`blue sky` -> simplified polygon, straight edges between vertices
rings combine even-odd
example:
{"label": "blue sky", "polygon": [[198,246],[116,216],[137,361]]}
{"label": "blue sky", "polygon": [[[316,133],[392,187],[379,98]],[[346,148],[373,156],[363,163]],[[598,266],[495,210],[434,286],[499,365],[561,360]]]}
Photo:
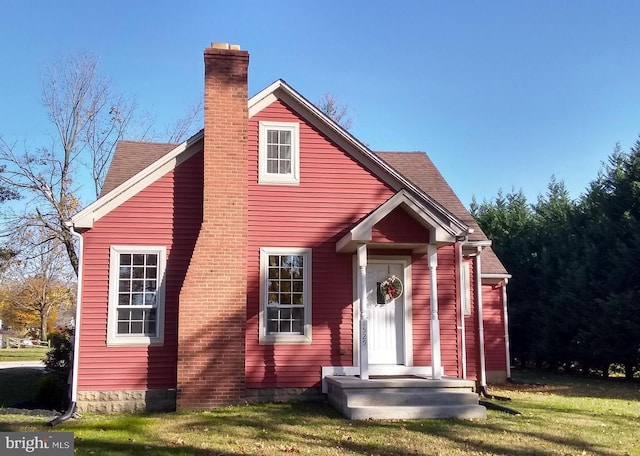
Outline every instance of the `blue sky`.
{"label": "blue sky", "polygon": [[499,190],[522,189],[531,202],[544,191],[552,175],[565,182],[573,198],[583,192],[617,142],[627,151],[640,134],[640,40],[640,1],[600,1],[338,1],[125,1],[93,2],[69,0],[45,1],[4,0],[0,1],[0,54],[4,60],[0,78],[0,132],[6,140],[34,147],[50,141],[51,129],[40,103],[40,70],[60,55],[89,52],[99,56],[101,73],[111,78],[115,88],[129,96],[135,96],[139,106],[157,115],[158,126],[172,122],[202,95],[203,50],[213,41],[237,43],[250,52],[250,96],[280,77],[313,102],[329,91],[348,104],[354,123],[351,132],[375,150],[426,150],[466,205],[474,194],[478,200],[494,197]]}

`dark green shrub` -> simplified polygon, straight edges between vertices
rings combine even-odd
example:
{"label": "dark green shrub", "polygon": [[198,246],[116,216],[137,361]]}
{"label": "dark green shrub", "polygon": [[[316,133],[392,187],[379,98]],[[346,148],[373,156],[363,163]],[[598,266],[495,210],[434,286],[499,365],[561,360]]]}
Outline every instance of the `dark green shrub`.
{"label": "dark green shrub", "polygon": [[55,372],[50,372],[37,381],[38,391],[36,395],[36,402],[38,407],[48,409],[63,410],[66,408],[68,399],[67,396],[68,386],[66,380],[63,380],[59,374]]}
{"label": "dark green shrub", "polygon": [[51,348],[45,358],[44,363],[48,370],[58,373],[65,379],[67,378],[72,366],[72,356],[73,352],[72,345],[72,332],[68,329],[63,329],[63,330],[51,332],[48,336]]}
{"label": "dark green shrub", "polygon": [[73,334],[71,330],[67,329],[51,332],[48,336],[51,348],[48,352],[44,360],[44,364],[49,372],[42,380],[39,385],[37,400],[43,407],[52,408],[60,410],[65,409],[68,403],[70,390],[69,381],[72,365],[73,346],[72,343]]}

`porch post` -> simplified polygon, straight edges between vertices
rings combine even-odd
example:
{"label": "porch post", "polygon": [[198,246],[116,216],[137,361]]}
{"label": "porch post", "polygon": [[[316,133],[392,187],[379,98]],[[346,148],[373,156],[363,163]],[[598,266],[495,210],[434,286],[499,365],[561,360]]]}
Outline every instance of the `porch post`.
{"label": "porch post", "polygon": [[367,300],[366,291],[367,248],[366,244],[359,244],[357,254],[357,259],[359,275],[358,288],[358,295],[360,304],[359,309],[359,360],[360,378],[363,380],[369,380],[368,357],[368,332]]}
{"label": "porch post", "polygon": [[431,311],[430,328],[431,348],[432,370],[432,379],[441,379],[441,357],[440,334],[440,329],[438,313],[437,275],[437,246],[433,245],[429,245],[428,249],[430,278],[430,305]]}

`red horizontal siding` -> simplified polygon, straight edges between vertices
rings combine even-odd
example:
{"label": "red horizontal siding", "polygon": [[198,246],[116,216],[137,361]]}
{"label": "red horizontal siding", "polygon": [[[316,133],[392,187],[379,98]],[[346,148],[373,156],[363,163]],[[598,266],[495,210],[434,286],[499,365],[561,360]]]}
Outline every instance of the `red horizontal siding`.
{"label": "red horizontal siding", "polygon": [[464,317],[466,352],[467,379],[476,380],[478,379],[479,356],[479,352],[477,340],[477,332],[478,324],[476,298],[477,300],[476,285],[475,264],[473,260],[464,260],[469,262],[470,266],[470,274],[471,314]]}
{"label": "red horizontal siding", "polygon": [[[94,390],[176,388],[178,295],[190,258],[201,220],[202,196],[202,154],[199,153],[96,222],[94,228],[84,233],[84,258],[82,312],[80,327],[79,368],[78,387],[80,391]],[[106,347],[107,331],[109,255],[111,245],[162,245],[167,247],[164,345],[148,347]]]}
{"label": "red horizontal siding", "polygon": [[[321,367],[325,365],[352,365],[353,255],[336,253],[335,244],[348,229],[393,194],[392,190],[283,105],[276,103],[248,121],[248,177],[249,181],[246,352],[246,387],[306,387],[318,385]],[[79,386],[81,390],[176,388],[178,297],[201,221],[202,195],[202,155],[198,154],[96,223],[95,227],[85,234],[85,268],[81,332]],[[165,343],[163,347],[106,348],[106,335],[109,247],[114,244],[135,245],[166,245],[168,250]],[[312,301],[313,343],[309,345],[258,345],[259,281],[259,248],[266,247],[312,247],[313,293]],[[277,186],[257,185],[258,120],[300,121],[301,181],[300,186]],[[457,375],[460,362],[457,324],[458,306],[455,249],[445,246],[438,251],[438,284],[443,366],[447,375]],[[414,365],[430,365],[430,311],[429,272],[426,255],[414,255],[412,259]],[[400,208],[374,228],[374,239],[381,242],[428,242],[428,232]],[[370,254],[407,255],[407,251],[381,250]],[[199,363],[206,364],[210,356],[236,356],[212,352],[203,355]],[[467,340],[475,334],[469,330]]]}
{"label": "red horizontal siding", "polygon": [[372,242],[389,243],[397,242],[412,243],[429,243],[429,232],[402,208],[396,208],[386,217],[374,226],[372,230]]}
{"label": "red horizontal siding", "polygon": [[[249,281],[248,316],[246,347],[247,388],[287,386],[307,387],[317,385],[320,379],[320,367],[324,365],[352,365],[353,255],[335,253],[335,242],[359,220],[391,196],[393,191],[283,105],[276,102],[249,121],[249,256],[247,276]],[[311,345],[258,345],[259,279],[259,248],[265,246],[312,247],[313,263],[313,341]],[[257,185],[258,124],[260,120],[300,122],[300,185],[292,187]],[[457,287],[455,253],[453,246],[439,249],[438,288],[443,364],[448,375],[458,375],[460,359],[457,335]],[[428,263],[425,255],[413,256],[412,282],[414,365],[430,365],[430,292]],[[428,242],[428,231],[402,209],[397,209],[374,227],[372,235],[375,242]],[[406,251],[381,250],[369,254],[406,255]]]}
{"label": "red horizontal siding", "polygon": [[438,250],[438,264],[437,268],[438,288],[438,306],[440,326],[441,354],[442,364],[447,375],[458,376],[459,358],[459,352],[457,332],[458,310],[457,292],[456,291],[458,280],[456,258],[454,246],[446,246]]}
{"label": "red horizontal siding", "polygon": [[[502,297],[502,290],[501,286],[483,285],[482,289],[485,371],[506,371],[506,353],[504,333],[504,321]],[[476,288],[475,263],[471,260],[471,289],[472,315],[465,317],[465,324],[467,364],[467,378],[477,380],[479,379],[479,360],[480,352],[478,340],[478,324]]]}
{"label": "red horizontal siding", "polygon": [[[393,195],[393,191],[281,103],[276,102],[251,119],[248,128],[249,170],[249,228],[248,289],[246,353],[246,388],[290,386],[307,387],[317,385],[320,379],[320,367],[324,365],[352,365],[352,338],[353,264],[351,255],[335,253],[336,241],[360,219]],[[268,247],[311,247],[313,267],[312,277],[313,287],[312,305],[313,341],[311,345],[258,345],[259,282],[259,248]],[[258,185],[258,124],[260,120],[300,122],[300,186]]]}
{"label": "red horizontal siding", "polygon": [[485,349],[486,369],[489,371],[497,371],[506,370],[506,349],[505,345],[502,294],[501,286],[483,285],[483,315],[485,342]]}
{"label": "red horizontal siding", "polygon": [[[456,290],[455,249],[452,245],[438,249],[437,281],[438,293],[438,314],[440,326],[441,358],[446,375],[458,376],[460,357],[459,353],[457,324],[458,316],[458,304]],[[431,365],[430,322],[431,317],[430,288],[430,272],[428,266],[428,259],[426,255],[412,257],[412,313],[414,365],[419,366]]]}
{"label": "red horizontal siding", "polygon": [[430,338],[430,282],[429,277],[428,259],[427,255],[413,255],[412,260],[412,319],[413,341],[413,349],[414,365],[419,366],[431,365]]}

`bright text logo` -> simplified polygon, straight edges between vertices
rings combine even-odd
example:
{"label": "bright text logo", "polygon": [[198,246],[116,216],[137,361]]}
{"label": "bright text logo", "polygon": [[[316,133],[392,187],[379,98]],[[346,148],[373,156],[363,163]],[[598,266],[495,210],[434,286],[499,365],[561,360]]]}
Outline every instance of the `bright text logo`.
{"label": "bright text logo", "polygon": [[68,432],[52,433],[16,432],[10,433],[0,433],[0,454],[8,456],[20,455],[43,456],[69,456],[74,454],[73,433]]}

